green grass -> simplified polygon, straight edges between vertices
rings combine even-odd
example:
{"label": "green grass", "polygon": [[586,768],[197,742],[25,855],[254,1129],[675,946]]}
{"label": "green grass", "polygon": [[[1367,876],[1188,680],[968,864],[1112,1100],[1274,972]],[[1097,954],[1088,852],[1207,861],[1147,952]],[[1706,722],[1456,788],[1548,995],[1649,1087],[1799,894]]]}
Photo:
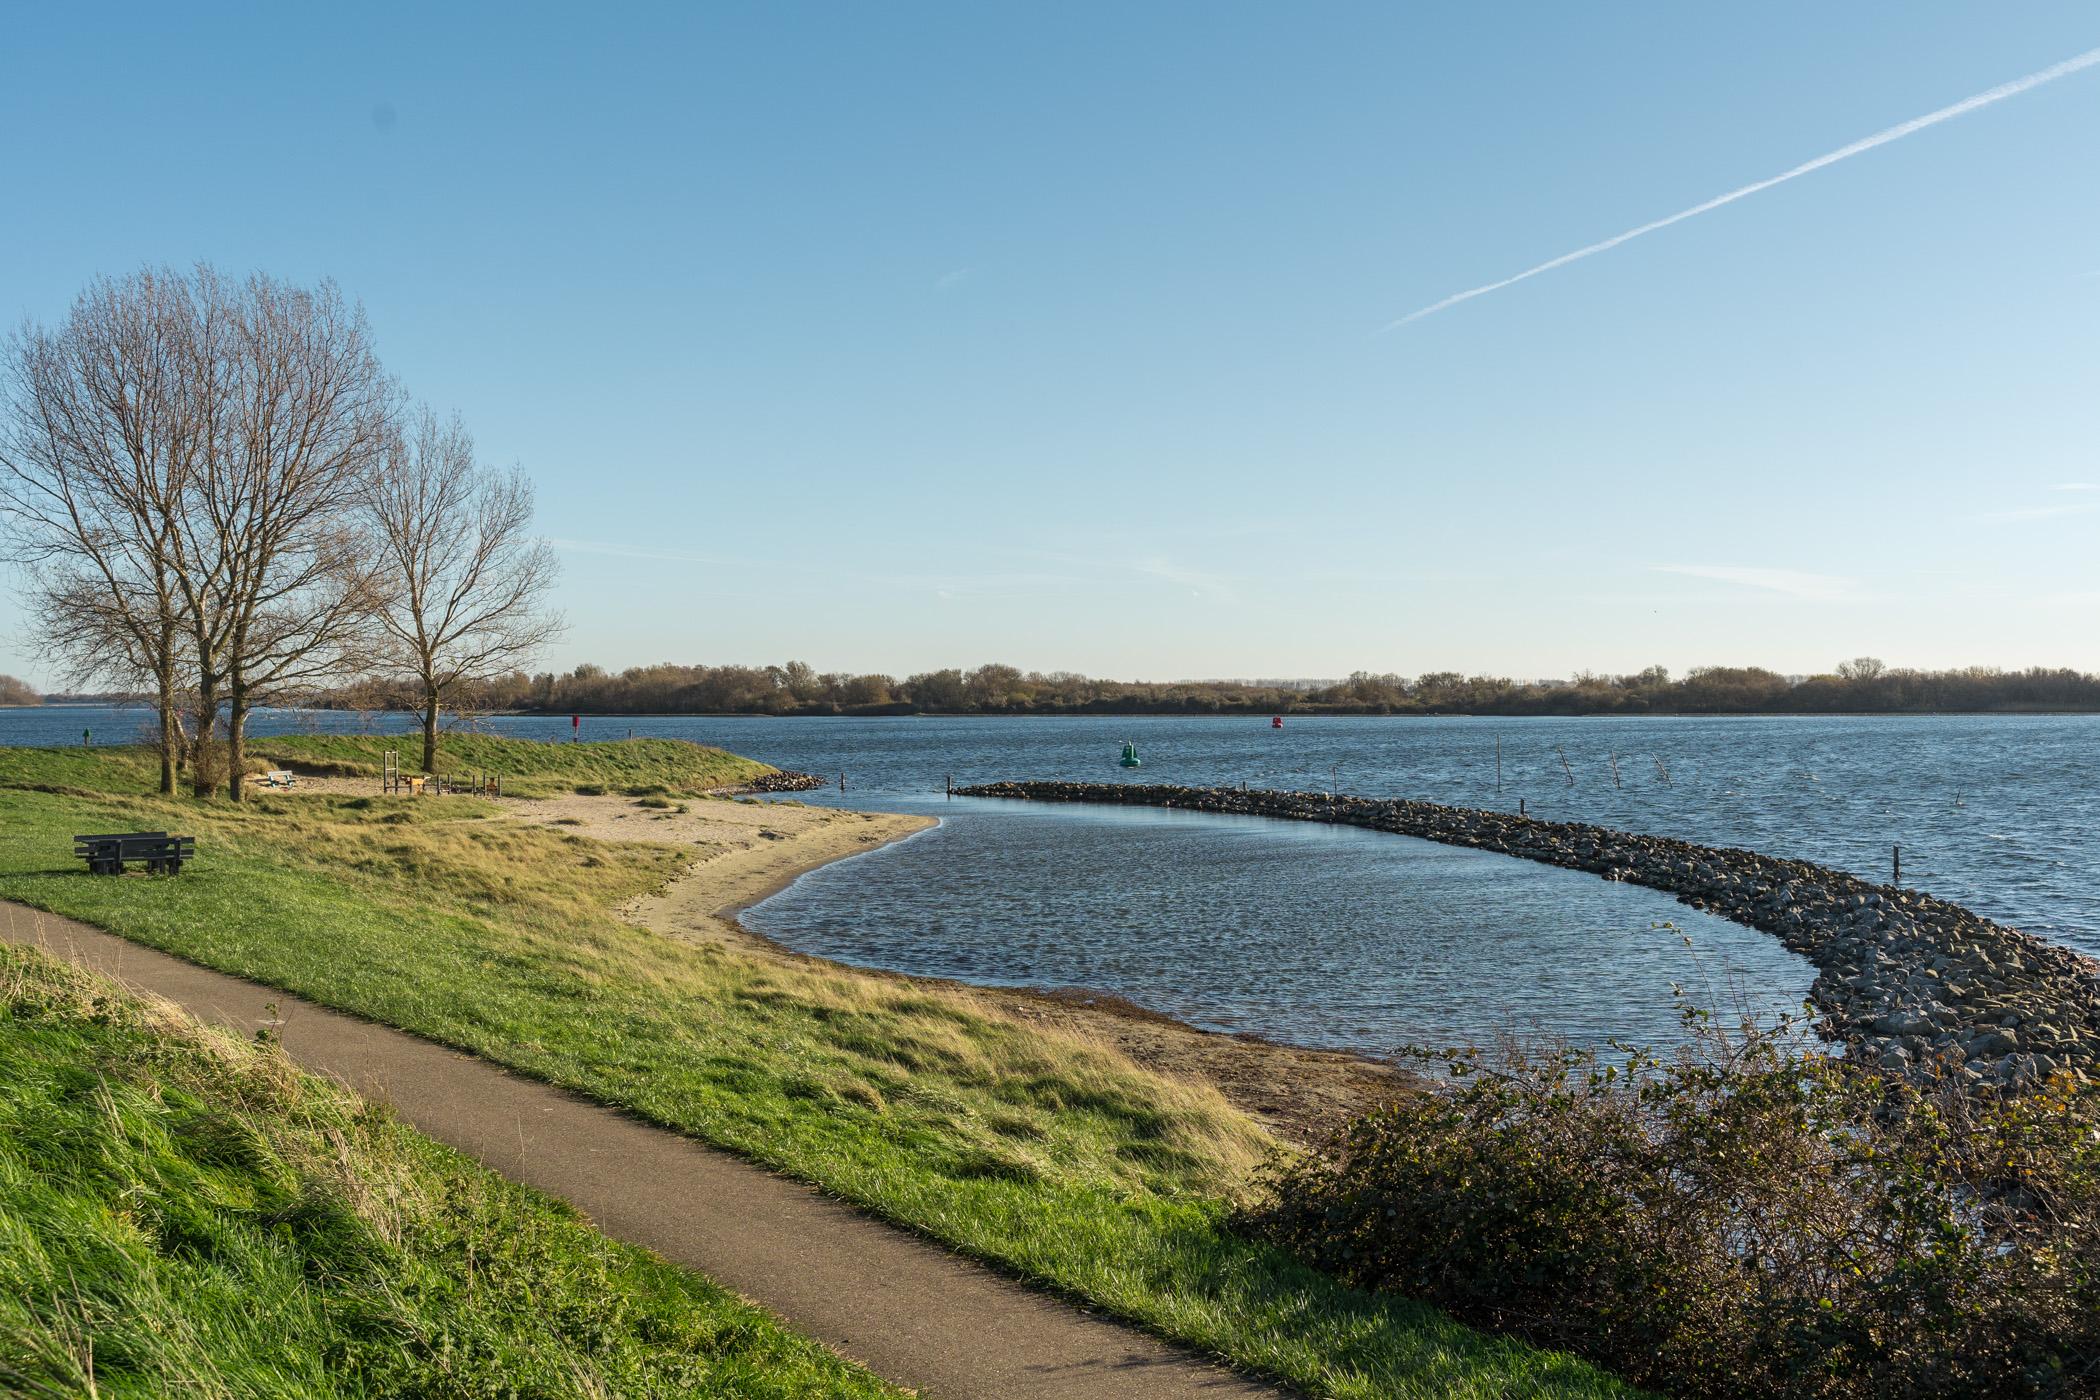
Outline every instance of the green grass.
{"label": "green grass", "polygon": [[[144,943],[447,1042],[739,1152],[1005,1268],[1315,1393],[1347,1397],[1626,1394],[1584,1362],[1472,1331],[1409,1300],[1358,1293],[1226,1228],[1230,1204],[1275,1144],[1209,1088],[1149,1074],[1108,1049],[989,1015],[964,998],[893,979],[685,944],[625,926],[608,912],[620,900],[660,884],[680,857],[665,848],[597,843],[564,831],[502,822],[478,801],[266,796],[246,809],[5,787],[53,760],[0,750],[0,896],[81,918]],[[130,825],[176,828],[199,836],[200,860],[178,879],[95,879],[71,866],[73,832]]]}
{"label": "green grass", "polygon": [[336,1087],[299,1073],[277,1053],[218,1034],[43,955],[0,945],[0,1392],[19,1396],[438,1397],[901,1395],[711,1283],[596,1233],[565,1206],[508,1182]]}
{"label": "green grass", "polygon": [[[770,766],[699,744],[667,739],[551,743],[486,735],[450,733],[441,736],[438,771],[451,776],[486,772],[503,776],[506,792],[530,797],[590,787],[638,795],[672,793],[688,795],[745,782],[776,770]],[[397,751],[406,770],[420,772],[421,735],[385,736],[316,735],[276,736],[251,740],[247,749],[253,757],[316,776],[379,777],[386,750]]]}

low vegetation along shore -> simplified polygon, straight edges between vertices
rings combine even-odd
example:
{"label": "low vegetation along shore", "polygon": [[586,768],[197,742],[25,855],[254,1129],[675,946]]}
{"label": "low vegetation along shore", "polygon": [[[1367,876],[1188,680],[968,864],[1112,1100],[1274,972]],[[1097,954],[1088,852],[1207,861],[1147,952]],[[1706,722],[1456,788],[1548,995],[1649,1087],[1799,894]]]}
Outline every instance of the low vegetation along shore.
{"label": "low vegetation along shore", "polygon": [[[0,750],[0,898],[74,917],[166,951],[459,1047],[815,1183],[867,1210],[1090,1305],[1314,1394],[1350,1397],[1626,1393],[1623,1383],[1566,1353],[1476,1331],[1413,1299],[1353,1286],[1234,1224],[1285,1143],[1206,1079],[1150,1069],[1080,1022],[1008,1012],[996,996],[788,957],[733,936],[679,936],[633,923],[638,908],[712,863],[760,861],[797,838],[766,838],[764,825],[860,835],[853,815],[741,803],[712,784],[764,776],[765,768],[687,745],[670,768],[630,767],[631,745],[503,743],[453,757],[507,773],[506,792],[536,791],[532,799],[382,797],[361,767],[377,754],[302,738],[271,749],[271,761],[335,768],[323,791],[253,793],[244,804],[157,797],[158,762],[143,750]],[[146,827],[195,834],[201,855],[179,878],[90,878],[70,865],[75,832]],[[199,1313],[198,1353],[243,1365],[206,1313]],[[718,809],[744,834],[711,836],[682,827]],[[91,1069],[67,1081],[92,1096]],[[544,1393],[590,1393],[550,1379]],[[121,1210],[105,1196],[82,1209]],[[0,1196],[28,1189],[7,1177]]]}
{"label": "low vegetation along shore", "polygon": [[[822,672],[802,661],[763,666],[658,664],[613,671],[587,664],[563,675],[514,673],[459,688],[455,698],[472,708],[550,714],[849,714],[1020,715],[1091,714],[1610,715],[2022,713],[2100,711],[2100,677],[2065,668],[1917,670],[1859,657],[1813,675],[1786,675],[1758,666],[1704,666],[1676,678],[1659,666],[1628,674],[1581,673],[1568,679],[1527,680],[1435,670],[1412,676],[1361,671],[1338,681],[1126,681],[990,664],[897,676]],[[332,708],[416,709],[421,691],[414,682],[375,677],[333,691],[322,701]]]}

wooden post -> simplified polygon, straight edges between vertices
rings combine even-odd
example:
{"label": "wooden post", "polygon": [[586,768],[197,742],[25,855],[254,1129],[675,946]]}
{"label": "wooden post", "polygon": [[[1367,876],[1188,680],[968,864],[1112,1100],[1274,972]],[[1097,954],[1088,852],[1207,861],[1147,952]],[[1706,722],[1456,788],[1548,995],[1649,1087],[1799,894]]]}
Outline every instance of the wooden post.
{"label": "wooden post", "polygon": [[1563,765],[1567,783],[1570,787],[1575,786],[1575,781],[1570,764],[1562,746],[1556,745],[1556,751]]}
{"label": "wooden post", "polygon": [[1608,753],[1608,758],[1614,777],[1615,789],[1622,788],[1621,778],[1615,754]]}
{"label": "wooden post", "polygon": [[1502,743],[1498,735],[1495,742],[1496,788],[1498,796],[1502,794],[1503,790],[1502,759]]}
{"label": "wooden post", "polygon": [[843,795],[847,790],[847,786],[846,775],[842,770],[839,775],[839,790]]}
{"label": "wooden post", "polygon": [[946,775],[946,796],[952,800],[954,784],[952,774]]}
{"label": "wooden post", "polygon": [[1892,847],[1893,885],[1901,886],[1901,867],[1900,844]]}
{"label": "wooden post", "polygon": [[1520,807],[1519,811],[1520,817],[1526,815],[1526,800],[1520,796]]}

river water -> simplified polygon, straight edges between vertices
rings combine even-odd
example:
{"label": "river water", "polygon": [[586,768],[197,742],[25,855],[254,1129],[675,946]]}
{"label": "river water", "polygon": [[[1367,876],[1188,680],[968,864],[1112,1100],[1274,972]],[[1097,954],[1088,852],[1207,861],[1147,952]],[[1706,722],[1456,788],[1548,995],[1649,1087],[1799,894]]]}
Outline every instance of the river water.
{"label": "river water", "polygon": [[[2086,716],[1646,719],[1295,718],[1276,731],[1264,719],[1185,717],[791,719],[585,716],[583,737],[663,736],[697,740],[848,783],[809,800],[936,814],[944,824],[916,839],[811,874],[749,913],[749,924],[793,947],[855,963],[997,983],[1086,987],[1115,993],[1203,1025],[1381,1053],[1401,1043],[1481,1039],[1503,1028],[1542,1029],[1593,1045],[1613,1036],[1654,1044],[1675,1033],[1674,982],[1705,1003],[1766,1013],[1799,1005],[1813,973],[1766,936],[1692,911],[1658,893],[1515,860],[1371,832],[1140,809],[1063,808],[943,799],[944,782],[1066,778],[1323,789],[1501,808],[1803,858],[1885,880],[1899,844],[1905,881],[2083,951],[2100,952],[2100,844],[2093,794],[2100,779],[2100,718]],[[133,738],[142,713],[48,706],[0,712],[0,744]],[[356,715],[262,715],[258,731],[360,727]],[[566,738],[568,721],[505,716],[482,727],[523,737]],[[1123,741],[1135,742],[1144,766],[1128,774],[1115,763]]]}

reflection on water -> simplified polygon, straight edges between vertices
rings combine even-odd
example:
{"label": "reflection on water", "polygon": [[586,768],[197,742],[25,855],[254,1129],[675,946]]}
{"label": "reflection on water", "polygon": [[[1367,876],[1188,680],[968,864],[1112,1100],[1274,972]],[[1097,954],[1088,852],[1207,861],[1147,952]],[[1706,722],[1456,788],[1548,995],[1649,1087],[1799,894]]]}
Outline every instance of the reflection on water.
{"label": "reflection on water", "polygon": [[1671,981],[1683,982],[1702,1004],[1768,1014],[1799,1009],[1814,971],[1769,937],[1685,907],[1659,892],[1495,855],[1354,828],[1123,808],[1018,807],[960,801],[944,826],[861,859],[818,870],[746,914],[747,924],[791,947],[840,960],[985,983],[1102,988],[1199,1025],[1382,1054],[1410,1041],[1440,1045],[1481,1040],[1505,1027],[1546,1030],[1588,1045],[1622,1037],[1653,1044],[1677,1038]]}

